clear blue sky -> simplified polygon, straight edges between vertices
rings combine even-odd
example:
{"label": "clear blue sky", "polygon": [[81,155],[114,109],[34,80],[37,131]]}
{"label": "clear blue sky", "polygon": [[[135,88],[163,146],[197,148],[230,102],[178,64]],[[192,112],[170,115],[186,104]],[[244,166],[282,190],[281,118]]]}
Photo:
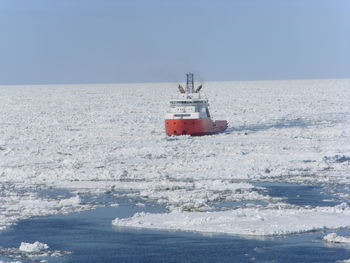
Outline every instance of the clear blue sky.
{"label": "clear blue sky", "polygon": [[0,0],[0,84],[90,83],[173,81],[183,80],[185,71],[194,71],[200,80],[254,80],[277,79],[340,78],[350,78],[350,0],[342,0],[213,0]]}

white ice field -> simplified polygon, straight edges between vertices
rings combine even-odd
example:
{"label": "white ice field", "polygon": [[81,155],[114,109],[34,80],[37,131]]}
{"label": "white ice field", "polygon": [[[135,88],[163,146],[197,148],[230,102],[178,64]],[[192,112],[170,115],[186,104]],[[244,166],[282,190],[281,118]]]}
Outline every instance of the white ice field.
{"label": "white ice field", "polygon": [[[147,228],[252,235],[268,235],[297,233],[320,229],[336,229],[350,226],[350,194],[343,194],[344,203],[335,207],[316,207],[291,205],[283,200],[277,201],[253,185],[256,181],[263,180],[316,184],[350,185],[350,80],[333,80],[268,81],[256,82],[216,82],[204,83],[203,91],[208,97],[214,119],[228,119],[229,127],[226,133],[211,136],[195,137],[165,137],[163,119],[170,97],[177,95],[177,83],[26,86],[0,86],[0,229],[4,229],[19,220],[35,216],[69,212],[93,208],[81,201],[80,196],[70,197],[44,198],[38,193],[38,189],[63,188],[80,193],[115,193],[121,190],[133,190],[125,194],[156,202],[167,207],[169,212],[160,214],[137,214],[130,218],[113,220],[113,224],[120,227],[142,227]],[[254,204],[236,209],[214,210],[214,205],[221,202],[265,200],[266,205]]]}

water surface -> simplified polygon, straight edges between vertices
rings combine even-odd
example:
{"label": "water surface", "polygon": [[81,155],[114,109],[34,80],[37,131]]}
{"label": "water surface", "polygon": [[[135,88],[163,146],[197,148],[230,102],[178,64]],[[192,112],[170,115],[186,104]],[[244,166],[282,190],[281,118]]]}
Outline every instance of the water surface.
{"label": "water surface", "polygon": [[[157,213],[167,211],[163,208],[147,202],[145,207],[135,205],[136,201],[125,198],[117,200],[120,205],[116,207],[105,207],[83,212],[24,220],[7,230],[0,233],[0,247],[18,247],[22,241],[31,242],[39,241],[48,244],[52,250],[69,251],[73,253],[59,258],[50,257],[46,258],[50,263],[63,262],[69,263],[124,262],[284,262],[335,262],[339,260],[350,259],[350,247],[343,245],[325,244],[321,239],[327,232],[317,232],[279,237],[257,238],[222,235],[212,235],[177,231],[177,232],[121,228],[114,227],[110,222],[117,217],[128,217],[140,211]],[[318,188],[307,188],[277,184],[267,188],[270,195],[283,196],[292,203],[305,204],[301,199],[306,199],[315,204],[313,200],[323,200],[322,191]],[[103,195],[99,197],[90,197],[86,200],[111,203],[116,201],[113,195]],[[19,259],[24,263],[38,262],[38,259],[23,258]],[[350,235],[350,230],[336,231],[343,235]],[[0,255],[0,260],[11,257],[11,254]],[[315,190],[319,195],[313,194]]]}

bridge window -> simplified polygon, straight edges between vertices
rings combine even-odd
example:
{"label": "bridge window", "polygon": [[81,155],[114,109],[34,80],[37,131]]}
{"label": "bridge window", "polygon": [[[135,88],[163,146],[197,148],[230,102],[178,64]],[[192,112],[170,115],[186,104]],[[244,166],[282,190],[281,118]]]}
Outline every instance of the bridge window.
{"label": "bridge window", "polygon": [[174,114],[175,117],[187,117],[191,116],[191,114]]}

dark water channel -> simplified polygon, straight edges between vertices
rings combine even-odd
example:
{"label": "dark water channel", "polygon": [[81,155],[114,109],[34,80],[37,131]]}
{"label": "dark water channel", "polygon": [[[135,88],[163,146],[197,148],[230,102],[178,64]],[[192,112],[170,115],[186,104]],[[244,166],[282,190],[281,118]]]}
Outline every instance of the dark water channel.
{"label": "dark water channel", "polygon": [[[259,182],[254,185],[266,188],[266,192],[269,196],[274,197],[282,198],[284,202],[291,204],[302,206],[334,206],[339,204],[343,201],[332,194],[328,186],[327,187],[314,185],[304,185],[287,183],[275,182]],[[341,186],[336,190],[341,191]]]}

